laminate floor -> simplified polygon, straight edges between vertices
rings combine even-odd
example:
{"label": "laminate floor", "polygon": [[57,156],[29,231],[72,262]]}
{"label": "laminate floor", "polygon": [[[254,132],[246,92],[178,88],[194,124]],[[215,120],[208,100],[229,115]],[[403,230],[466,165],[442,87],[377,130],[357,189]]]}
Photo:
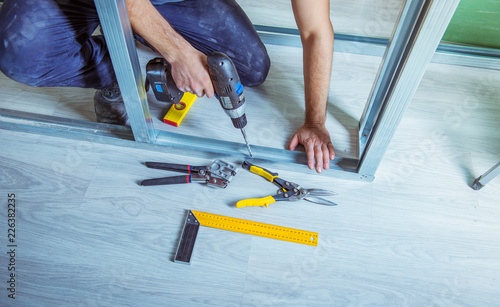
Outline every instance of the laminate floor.
{"label": "laminate floor", "polygon": [[[138,184],[142,179],[173,175],[177,173],[145,168],[143,161],[179,162],[202,166],[211,160],[202,156],[193,157],[171,153],[93,143],[85,139],[75,140],[0,129],[0,196],[3,204],[0,215],[0,277],[3,282],[0,298],[0,306],[430,306],[498,306],[500,301],[500,179],[496,178],[479,191],[471,190],[470,183],[500,160],[500,104],[500,71],[431,63],[371,183],[338,179],[312,173],[303,175],[286,169],[274,169],[282,177],[302,185],[335,190],[339,195],[332,198],[339,206],[329,207],[304,202],[278,203],[265,208],[234,208],[239,199],[266,196],[275,192],[275,187],[264,179],[241,169],[227,189],[210,188],[202,184],[144,187]],[[247,131],[253,144],[283,148],[303,117],[300,74],[300,50],[269,45],[273,66],[268,81],[258,88],[246,88],[249,123]],[[339,155],[356,156],[355,132],[381,58],[337,53],[335,57],[329,101],[329,128]],[[175,263],[173,259],[187,210],[196,210],[311,231],[319,232],[319,245],[315,247],[207,228],[201,228],[190,267]],[[0,75],[0,107],[93,121],[93,90],[77,89],[32,88],[18,84]],[[198,99],[180,128],[165,126],[159,121],[166,107],[149,97],[156,128],[241,142],[239,131],[223,131],[221,125],[231,125],[215,99]],[[8,199],[15,199],[15,242],[8,242]],[[15,301],[9,297],[10,273],[15,273]],[[142,65],[154,54],[141,47],[140,56]],[[228,161],[240,166],[242,161],[235,159]],[[15,258],[8,253],[15,248]]]}

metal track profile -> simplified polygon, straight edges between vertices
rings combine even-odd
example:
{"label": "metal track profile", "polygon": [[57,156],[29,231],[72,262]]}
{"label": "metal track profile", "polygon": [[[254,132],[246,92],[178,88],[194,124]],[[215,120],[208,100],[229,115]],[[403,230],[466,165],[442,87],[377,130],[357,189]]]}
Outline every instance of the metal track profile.
{"label": "metal track profile", "polygon": [[[500,69],[500,49],[461,45],[440,42],[431,60],[432,63],[447,64],[492,69]],[[390,40],[388,38],[370,37],[341,33],[335,33],[334,50],[336,52],[383,57]],[[301,47],[300,34],[298,29],[261,25],[254,25],[260,37],[265,44],[281,45],[295,47]]]}
{"label": "metal track profile", "polygon": [[[204,138],[163,131],[159,131],[155,143],[145,143],[134,141],[134,135],[130,127],[63,118],[47,115],[43,115],[0,108],[0,129],[16,131],[53,136],[130,148],[138,148],[152,151],[167,152],[178,155],[200,157],[200,158],[237,160],[246,158],[248,154],[245,144],[220,140]],[[265,166],[281,167],[291,171],[303,173],[310,173],[305,161],[307,161],[304,153],[282,149],[253,145],[254,151],[254,161]],[[373,181],[373,176],[361,175],[356,172],[357,160],[348,158],[336,157],[331,172],[324,172],[324,176],[353,180]]]}

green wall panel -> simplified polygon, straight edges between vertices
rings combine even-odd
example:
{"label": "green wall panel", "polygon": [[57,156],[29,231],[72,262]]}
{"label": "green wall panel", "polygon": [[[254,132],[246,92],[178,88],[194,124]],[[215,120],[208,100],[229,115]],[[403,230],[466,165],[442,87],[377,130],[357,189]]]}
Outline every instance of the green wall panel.
{"label": "green wall panel", "polygon": [[442,40],[446,42],[485,47],[495,48],[500,49],[500,0],[461,0],[459,5]]}

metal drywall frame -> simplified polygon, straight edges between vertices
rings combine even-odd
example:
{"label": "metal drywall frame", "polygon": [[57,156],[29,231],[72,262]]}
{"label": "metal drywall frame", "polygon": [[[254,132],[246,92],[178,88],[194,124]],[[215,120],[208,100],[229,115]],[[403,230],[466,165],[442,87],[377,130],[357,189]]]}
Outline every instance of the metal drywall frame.
{"label": "metal drywall frame", "polygon": [[[112,129],[107,124],[69,121],[52,117],[42,118],[25,113],[0,110],[0,128],[67,137],[86,137],[97,142],[156,150],[167,149],[174,152],[182,152],[187,150],[194,155],[198,152],[217,155],[246,158],[244,144],[215,140],[158,131],[153,129],[134,42],[124,0],[95,0],[120,86],[125,89],[124,98],[130,119],[131,129],[120,128]],[[370,107],[370,98],[364,118],[371,118],[364,150],[360,152],[360,159],[348,159],[337,157],[331,164],[333,169],[321,175],[358,180],[373,180],[375,172],[405,110],[409,103],[425,69],[433,54],[459,0],[408,0],[402,12],[393,36],[389,41],[389,48],[398,48],[401,52],[386,50],[381,70],[374,84],[373,96],[383,89],[387,92],[383,95],[377,95],[383,100],[375,101]],[[305,153],[265,147],[259,147],[260,154],[255,157],[266,163],[286,164],[289,169],[300,172],[311,173],[306,164]],[[374,43],[355,38],[354,43]],[[382,46],[375,46],[379,51]]]}
{"label": "metal drywall frame", "polygon": [[[142,78],[131,28],[124,0],[95,0],[96,6],[110,52],[115,72],[121,89],[125,89],[127,93],[122,92],[133,133],[136,140],[143,142],[190,150],[197,147],[200,151],[230,153],[248,159],[247,152],[240,150],[241,144],[212,139],[183,135],[155,130],[149,120],[151,116],[147,104],[143,83],[139,82]],[[311,173],[307,165],[307,158],[305,153],[252,145],[256,149],[252,158],[264,165],[268,162],[288,164],[295,164],[294,170]],[[372,181],[374,176],[358,174],[356,170],[358,160],[336,157],[331,164],[330,172],[322,172],[326,176]],[[125,67],[121,66],[123,62]],[[135,135],[139,134],[140,138]]]}
{"label": "metal drywall frame", "polygon": [[[392,37],[386,50],[378,76],[375,81],[373,89],[360,122],[360,158],[357,171],[359,175],[366,176],[372,178],[399,123],[403,114],[411,99],[423,75],[460,0],[408,0],[402,10]],[[95,0],[102,23],[113,25],[115,29],[120,26],[131,32],[130,26],[126,19],[125,0],[119,0],[113,1]],[[129,48],[129,52],[116,52],[115,57],[122,56],[137,57],[134,52],[132,35],[115,35],[111,38],[107,37],[108,45],[112,39],[122,42],[111,42],[112,46]],[[115,66],[118,75],[131,72],[124,71]],[[139,128],[134,128],[135,123],[131,122],[134,135]],[[133,73],[140,74],[140,70],[136,68]],[[190,142],[201,141],[192,138]],[[264,153],[271,149],[264,148]],[[112,10],[119,11],[111,14]],[[179,146],[189,145],[180,143]],[[161,142],[167,144],[168,140]]]}

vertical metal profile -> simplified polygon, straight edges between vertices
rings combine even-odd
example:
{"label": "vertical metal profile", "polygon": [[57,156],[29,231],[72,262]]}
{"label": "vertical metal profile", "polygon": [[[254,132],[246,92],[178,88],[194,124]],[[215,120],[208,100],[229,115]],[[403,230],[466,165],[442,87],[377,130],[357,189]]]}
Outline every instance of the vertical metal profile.
{"label": "vertical metal profile", "polygon": [[156,132],[153,126],[152,118],[150,112],[139,62],[132,30],[129,20],[125,0],[94,0],[104,34],[115,72],[128,115],[130,124],[136,141],[148,143],[155,143],[156,136]]}
{"label": "vertical metal profile", "polygon": [[359,124],[359,152],[363,153],[366,142],[381,111],[384,102],[391,89],[401,70],[401,63],[403,63],[411,48],[411,44],[410,40],[418,18],[424,8],[425,0],[411,0],[406,3],[401,12],[393,32],[392,36],[385,50],[384,56],[370,94]]}
{"label": "vertical metal profile", "polygon": [[366,107],[361,119],[359,130],[361,156],[358,168],[360,174],[374,175],[404,113],[409,104],[444,33],[458,5],[461,0],[408,0],[399,17],[396,28],[391,39]]}

